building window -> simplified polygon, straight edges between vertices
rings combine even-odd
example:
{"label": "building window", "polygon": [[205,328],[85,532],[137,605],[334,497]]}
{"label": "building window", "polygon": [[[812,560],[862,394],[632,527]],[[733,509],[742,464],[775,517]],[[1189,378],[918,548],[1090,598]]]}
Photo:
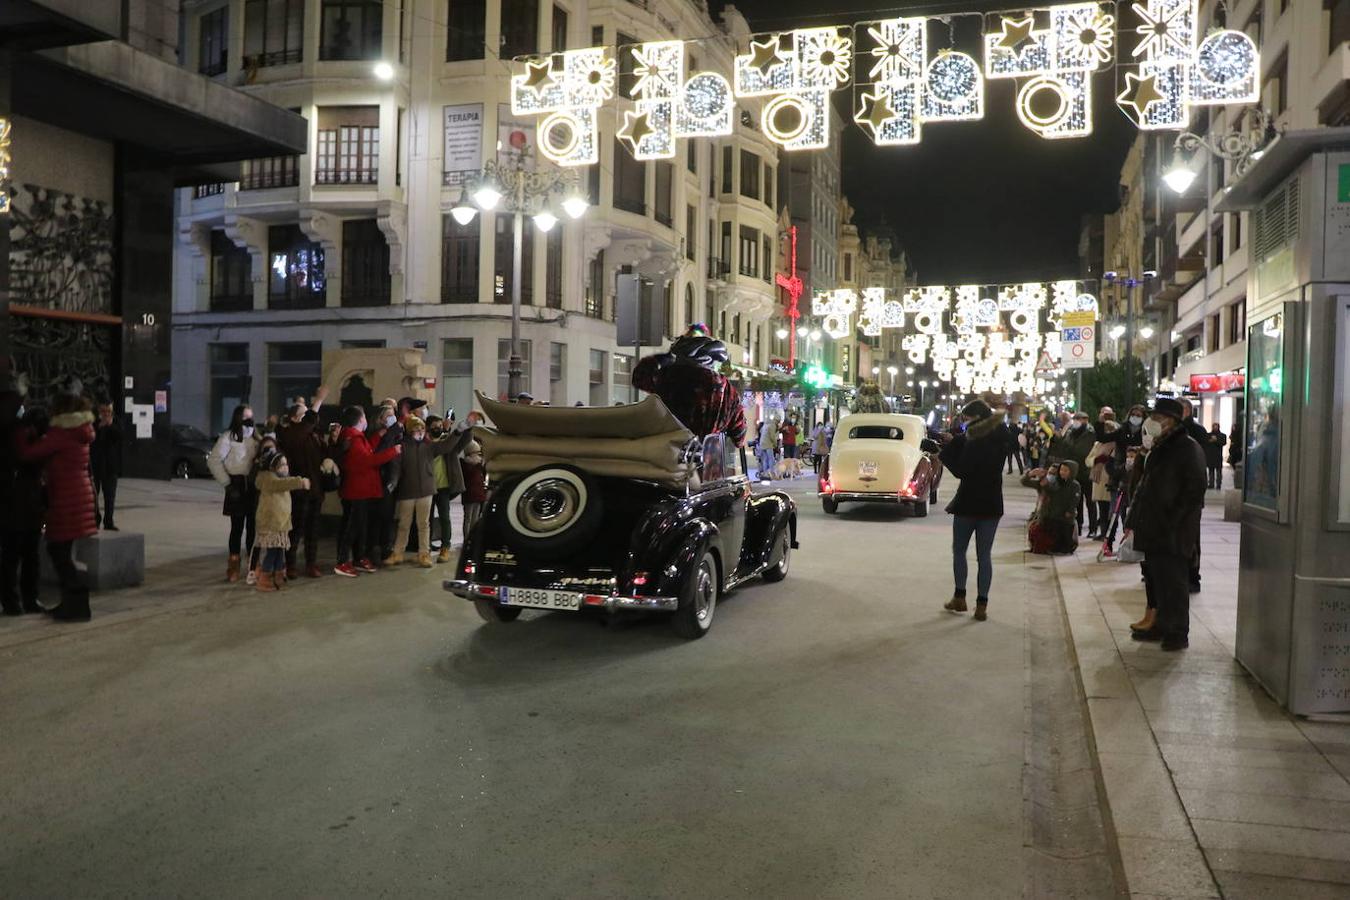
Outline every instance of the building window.
{"label": "building window", "polygon": [[244,160],[241,167],[240,190],[254,190],[297,186],[299,182],[299,156],[279,156],[267,158]]}
{"label": "building window", "polygon": [[1241,248],[1243,236],[1242,233],[1242,213],[1234,213],[1231,217],[1231,239],[1230,248],[1233,253]]}
{"label": "building window", "polygon": [[[509,339],[497,339],[498,397],[509,398],[509,363],[511,343]],[[519,343],[522,369],[519,391],[531,393],[531,341],[522,339]]]}
{"label": "building window", "polygon": [[655,165],[655,208],[654,212],[656,220],[664,225],[669,226],[673,223],[672,203],[673,189],[673,165],[665,161],[657,161]]}
{"label": "building window", "polygon": [[461,417],[473,408],[474,396],[473,359],[473,338],[455,338],[442,340],[441,386],[441,401],[444,407],[456,410]]}
{"label": "building window", "polygon": [[322,380],[322,342],[289,342],[284,343],[268,343],[267,348],[267,410],[283,410],[289,407],[291,399],[299,396],[312,397]]}
{"label": "building window", "polygon": [[617,32],[615,40],[618,69],[618,77],[617,92],[620,97],[629,98],[633,96],[633,90],[638,83],[638,77],[636,73],[639,63],[635,57],[634,52],[637,39],[625,33]]}
{"label": "building window", "polygon": [[853,279],[852,270],[852,256],[849,252],[844,255],[843,274],[843,280],[850,283]]}
{"label": "building window", "polygon": [[763,165],[764,191],[764,201],[772,210],[774,207],[774,176],[773,169],[767,161]]}
{"label": "building window", "polygon": [[447,61],[483,59],[486,37],[485,26],[486,0],[449,0],[447,46]]}
{"label": "building window", "polygon": [[383,349],[388,345],[384,339],[348,339],[339,341],[340,349]]}
{"label": "building window", "polygon": [[686,209],[685,238],[685,255],[688,260],[694,260],[696,256],[697,212],[696,206],[688,205]]}
{"label": "building window", "polygon": [[760,191],[760,162],[758,156],[751,151],[742,149],[740,153],[741,164],[740,171],[740,192],[742,196],[752,198],[757,200],[761,198]]}
{"label": "building window", "polygon": [[501,40],[500,59],[507,60],[519,56],[538,53],[538,0],[501,0]]}
{"label": "building window", "polygon": [[591,30],[592,37],[591,42],[591,46],[599,46],[604,44],[604,31],[603,26],[593,26]]}
{"label": "building window", "polygon": [[379,106],[361,106],[357,107],[319,107],[318,112],[318,143],[315,176],[315,184],[374,184],[378,182],[380,146]]}
{"label": "building window", "polygon": [[326,279],[324,271],[324,251],[321,245],[308,239],[297,225],[270,226],[268,235],[269,283],[269,309],[303,309],[322,308],[326,301]]}
{"label": "building window", "polygon": [[696,141],[691,138],[686,147],[686,151],[685,155],[687,171],[690,173],[697,174],[697,160]]}
{"label": "building window", "polygon": [[687,326],[699,321],[699,318],[696,313],[696,300],[693,284],[686,284],[684,308],[684,321],[682,325]]}
{"label": "building window", "polygon": [[220,230],[212,230],[211,235],[210,308],[214,311],[238,311],[253,309],[252,272],[252,256],[246,248],[239,247]]}
{"label": "building window", "polygon": [[249,371],[249,346],[244,343],[209,344],[208,360],[210,381],[210,403],[208,427],[213,435],[222,432],[228,428],[235,407],[245,402]]}
{"label": "building window", "polygon": [[566,396],[566,357],[567,345],[556,342],[550,342],[550,382],[549,403],[554,406],[565,406],[567,401]]}
{"label": "building window", "polygon": [[389,274],[390,250],[385,236],[374,219],[343,221],[343,236],[341,302],[343,306],[388,306],[391,298],[391,282]]}
{"label": "building window", "polygon": [[762,278],[767,283],[772,283],[772,271],[774,267],[774,255],[771,241],[768,236],[764,236],[762,240],[762,258],[763,262],[762,271]]}
{"label": "building window", "polygon": [[613,388],[612,400],[615,404],[628,402],[632,397],[632,380],[631,376],[633,356],[617,352],[612,354]]}
{"label": "building window", "polygon": [[1211,234],[1211,267],[1218,266],[1224,262],[1226,248],[1224,238],[1223,217],[1221,216]]}
{"label": "building window", "polygon": [[1288,109],[1288,56],[1285,52],[1278,60],[1271,69],[1267,79],[1267,90],[1269,94],[1271,112],[1277,117]]}
{"label": "building window", "polygon": [[1216,312],[1208,317],[1207,327],[1205,330],[1206,352],[1211,353],[1215,352],[1219,349],[1221,332],[1221,314]]}
{"label": "building window", "polygon": [[302,61],[305,0],[246,0],[244,7],[245,20],[243,65],[246,70]]}
{"label": "building window", "polygon": [[739,271],[741,275],[749,277],[758,277],[759,269],[759,245],[760,236],[758,230],[745,226],[740,226],[740,246]]}
{"label": "building window", "polygon": [[708,194],[709,198],[715,198],[717,194],[716,186],[717,184],[717,175],[715,166],[716,154],[716,146],[710,141],[708,144],[707,173],[708,183]]}
{"label": "building window", "polygon": [[607,406],[606,393],[606,352],[593,349],[589,352],[589,371],[588,375],[589,391],[589,406]]}
{"label": "building window", "polygon": [[552,11],[552,52],[560,52],[567,49],[567,38],[569,14],[567,10],[554,4]]}
{"label": "building window", "polygon": [[1327,0],[1326,5],[1329,10],[1329,52],[1334,52],[1344,43],[1350,40],[1350,0]]}
{"label": "building window", "polygon": [[480,224],[483,217],[477,217],[466,225],[461,225],[450,215],[443,215],[441,297],[441,303],[472,303],[478,300],[480,236]]}
{"label": "building window", "polygon": [[563,304],[563,238],[562,229],[556,227],[547,232],[545,240],[546,266],[545,291],[545,304],[548,308],[561,309]]}
{"label": "building window", "polygon": [[201,16],[199,20],[199,44],[198,67],[200,73],[207,76],[214,76],[224,73],[228,66],[227,38],[228,32],[228,7],[222,7]]}
{"label": "building window", "polygon": [[599,319],[604,317],[604,286],[605,272],[602,251],[589,263],[584,312],[587,316]]}
{"label": "building window", "polygon": [[613,204],[615,208],[645,216],[645,165],[635,159],[616,138],[614,145],[614,193]]}
{"label": "building window", "polygon": [[382,36],[383,4],[380,0],[322,0],[320,60],[378,60],[383,55]]}
{"label": "building window", "polygon": [[[494,215],[496,234],[494,253],[494,301],[498,303],[512,303],[513,250],[514,246],[512,217],[508,215]],[[527,305],[532,304],[533,243],[534,229],[526,226],[522,231],[522,254],[521,303]]]}
{"label": "building window", "polygon": [[733,148],[729,145],[724,145],[722,149],[722,166],[721,193],[730,193],[734,191],[733,180]]}

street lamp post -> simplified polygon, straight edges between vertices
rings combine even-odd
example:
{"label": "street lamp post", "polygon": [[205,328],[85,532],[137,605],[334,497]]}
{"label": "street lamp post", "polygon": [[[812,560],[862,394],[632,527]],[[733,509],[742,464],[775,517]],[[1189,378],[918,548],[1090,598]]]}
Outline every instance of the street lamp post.
{"label": "street lamp post", "polygon": [[1261,155],[1278,134],[1272,115],[1262,107],[1254,107],[1244,127],[1237,127],[1216,137],[1203,136],[1190,132],[1180,133],[1174,143],[1172,164],[1162,179],[1170,189],[1179,194],[1185,193],[1198,175],[1183,159],[1183,154],[1193,154],[1203,148],[1216,157],[1233,163],[1233,178],[1240,177]]}
{"label": "street lamp post", "polygon": [[[1104,278],[1108,283],[1125,288],[1126,310],[1125,339],[1126,344],[1123,364],[1124,398],[1124,408],[1126,412],[1133,403],[1133,386],[1132,379],[1134,323],[1134,289],[1147,284],[1157,277],[1157,271],[1147,270],[1137,277],[1130,273],[1122,273],[1111,271],[1104,273]],[[1081,390],[1078,401],[1081,406]]]}
{"label": "street lamp post", "polygon": [[480,172],[467,177],[458,202],[451,208],[451,214],[460,225],[468,225],[479,210],[510,212],[513,217],[511,320],[507,394],[512,400],[521,392],[523,373],[520,340],[522,297],[523,239],[524,217],[530,214],[539,230],[546,233],[557,224],[558,218],[551,207],[554,194],[561,196],[561,207],[571,219],[579,219],[589,206],[581,189],[580,173],[575,169],[541,171],[529,168],[530,152],[524,147],[507,166],[490,159]]}

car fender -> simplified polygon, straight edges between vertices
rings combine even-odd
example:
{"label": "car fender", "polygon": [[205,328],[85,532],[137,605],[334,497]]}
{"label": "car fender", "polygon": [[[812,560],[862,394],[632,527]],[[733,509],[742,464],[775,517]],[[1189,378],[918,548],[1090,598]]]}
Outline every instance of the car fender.
{"label": "car fender", "polygon": [[756,495],[750,502],[743,552],[742,556],[753,561],[756,567],[769,564],[775,548],[773,538],[784,528],[788,528],[792,548],[797,548],[796,521],[796,504],[787,494],[777,491]]}
{"label": "car fender", "polygon": [[[711,548],[716,555],[716,541],[720,532],[716,525],[705,518],[697,517],[677,522],[665,521],[654,529],[638,528],[630,558],[634,561],[631,570],[622,574],[627,582],[639,571],[648,573],[649,580],[643,593],[661,596],[677,596],[688,573],[693,569],[703,552]],[[725,567],[719,558],[719,566]]]}

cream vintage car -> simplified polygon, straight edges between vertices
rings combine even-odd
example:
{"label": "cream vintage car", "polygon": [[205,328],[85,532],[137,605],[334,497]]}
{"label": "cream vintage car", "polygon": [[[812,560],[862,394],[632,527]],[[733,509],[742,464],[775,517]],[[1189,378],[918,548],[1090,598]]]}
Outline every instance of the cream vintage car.
{"label": "cream vintage car", "polygon": [[925,451],[923,444],[928,436],[924,420],[915,414],[857,413],[840,418],[831,448],[819,475],[818,492],[825,513],[835,515],[840,504],[846,502],[892,503],[908,509],[915,517],[927,516],[929,504],[936,502],[942,467],[935,454]]}

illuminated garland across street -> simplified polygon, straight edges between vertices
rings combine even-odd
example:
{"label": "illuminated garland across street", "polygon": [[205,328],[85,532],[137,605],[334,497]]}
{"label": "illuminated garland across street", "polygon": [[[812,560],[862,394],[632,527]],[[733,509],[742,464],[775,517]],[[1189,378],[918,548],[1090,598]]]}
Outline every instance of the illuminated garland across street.
{"label": "illuminated garland across street", "polygon": [[1047,361],[1058,367],[1061,357],[1060,327],[1064,313],[1089,312],[1095,322],[1099,316],[1098,301],[1084,282],[1070,280],[999,285],[927,286],[907,289],[899,299],[888,297],[885,288],[865,288],[860,294],[848,288],[818,293],[812,300],[812,314],[821,319],[821,328],[837,340],[849,336],[856,326],[866,336],[877,336],[889,329],[907,329],[900,342],[911,363],[930,366],[937,375],[964,393],[991,391],[998,393],[1037,392],[1037,366]]}
{"label": "illuminated garland across street", "polygon": [[[1114,64],[1118,81],[1117,105],[1143,129],[1185,129],[1192,106],[1249,103],[1259,100],[1260,55],[1254,41],[1243,32],[1217,29],[1202,38],[1198,28],[1198,0],[1131,0],[1132,39],[1121,41],[1113,3],[1081,2],[987,15],[980,44],[983,61],[950,47],[931,52],[929,31],[943,17],[911,16],[753,36],[734,62],[732,82],[712,71],[687,76],[685,41],[661,41],[631,45],[635,79],[616,134],[638,160],[674,157],[678,138],[730,135],[736,99],[760,98],[760,127],[770,139],[787,150],[819,149],[830,145],[830,93],[854,81],[853,119],[879,146],[919,143],[923,124],[983,119],[987,80],[1014,80],[1018,117],[1027,128],[1046,139],[1080,138],[1092,133],[1092,76]],[[615,98],[616,64],[609,47],[593,47],[521,59],[525,72],[511,76],[511,104],[514,114],[539,114],[538,147],[547,158],[564,167],[598,162],[597,110]]]}

